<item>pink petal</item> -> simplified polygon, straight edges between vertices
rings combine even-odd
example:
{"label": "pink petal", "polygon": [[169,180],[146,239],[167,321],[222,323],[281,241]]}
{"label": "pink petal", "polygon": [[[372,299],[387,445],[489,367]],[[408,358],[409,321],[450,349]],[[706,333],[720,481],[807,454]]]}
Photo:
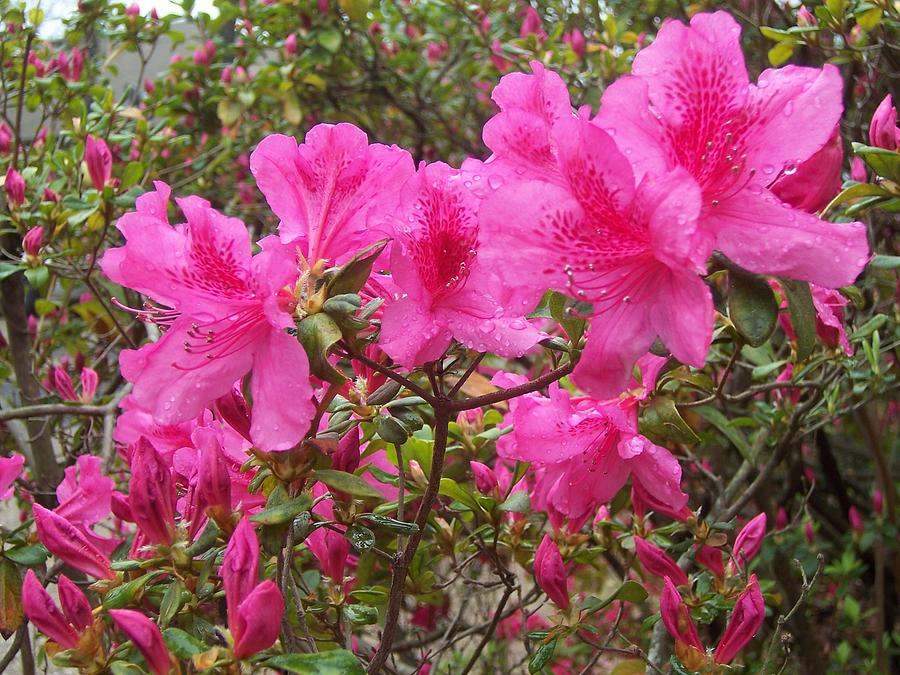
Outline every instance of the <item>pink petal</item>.
{"label": "pink petal", "polygon": [[718,246],[729,258],[742,267],[756,273],[785,276],[808,281],[831,289],[852,284],[867,262],[869,251],[865,225],[861,222],[843,223],[830,223],[784,204],[767,191],[751,187],[740,192],[709,210],[706,221],[711,231],[716,233]]}
{"label": "pink petal", "polygon": [[235,637],[234,656],[238,659],[246,658],[273,645],[278,638],[281,628],[281,623],[285,608],[284,600],[278,587],[269,579],[255,587],[237,610],[237,624],[234,629]]}
{"label": "pink petal", "polygon": [[627,464],[633,475],[633,479],[641,483],[642,487],[656,499],[665,505],[673,512],[679,512],[686,504],[689,496],[681,490],[681,467],[677,459],[666,449],[655,445],[642,436],[634,436],[630,440],[641,445],[643,451],[627,460]]}
{"label": "pink petal", "polygon": [[297,444],[304,436],[315,413],[315,408],[311,400],[312,390],[309,381],[309,365],[306,353],[295,337],[278,330],[271,330],[267,339],[260,342],[254,357],[252,383],[253,406],[251,420],[251,437],[257,446],[266,450],[286,450]]}
{"label": "pink petal", "polygon": [[[137,351],[125,350],[120,355],[120,366],[124,377],[135,384],[131,397],[137,405],[151,412],[155,420],[163,424],[172,424],[194,418],[211,403],[229,391],[235,382],[251,369],[254,347],[253,341],[224,358],[207,358],[208,352],[186,351],[184,345],[189,339],[193,320],[186,316],[178,319],[158,342],[146,345]],[[222,329],[227,330],[230,323],[222,322]]]}
{"label": "pink petal", "polygon": [[[664,23],[652,45],[640,51],[634,59],[633,73],[647,81],[653,106],[670,122],[681,124],[702,120],[710,125],[722,122],[731,110],[742,107],[747,98],[748,76],[740,44],[740,26],[727,12],[721,11],[713,13],[701,13],[693,16],[689,27],[675,20]],[[718,120],[714,119],[715,114],[723,117]]]}
{"label": "pink petal", "polygon": [[699,368],[703,366],[711,343],[714,320],[714,311],[711,292],[708,286],[696,274],[670,272],[657,274],[655,278],[657,292],[655,307],[650,319],[654,331],[677,359],[683,363]]}
{"label": "pink petal", "polygon": [[394,361],[407,367],[411,367],[435,360],[440,357],[450,344],[452,337],[449,330],[437,322],[432,312],[420,305],[411,298],[407,297],[392,302],[385,308],[382,318],[382,325],[379,341],[381,347]]}
{"label": "pink petal", "polygon": [[842,97],[843,83],[838,68],[827,63],[822,69],[798,67],[790,65],[777,69],[769,69],[760,74],[757,85],[751,86],[746,114],[750,124],[745,133],[746,142],[747,166],[757,170],[755,181],[767,185],[786,167],[790,168],[809,158],[827,143],[843,111]]}

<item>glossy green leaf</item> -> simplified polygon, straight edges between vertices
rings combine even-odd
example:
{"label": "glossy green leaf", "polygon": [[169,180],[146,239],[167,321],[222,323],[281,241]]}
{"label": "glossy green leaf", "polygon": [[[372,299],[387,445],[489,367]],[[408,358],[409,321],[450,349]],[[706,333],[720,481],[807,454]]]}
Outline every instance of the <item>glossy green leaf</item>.
{"label": "glossy green leaf", "polygon": [[731,270],[729,274],[729,288],[728,305],[729,317],[737,330],[751,346],[757,347],[765,343],[775,329],[779,307],[773,292],[767,281],[763,278]]}
{"label": "glossy green leaf", "polygon": [[340,649],[310,654],[286,654],[273,657],[264,663],[269,667],[300,675],[364,675],[365,671],[357,658],[350,651]]}

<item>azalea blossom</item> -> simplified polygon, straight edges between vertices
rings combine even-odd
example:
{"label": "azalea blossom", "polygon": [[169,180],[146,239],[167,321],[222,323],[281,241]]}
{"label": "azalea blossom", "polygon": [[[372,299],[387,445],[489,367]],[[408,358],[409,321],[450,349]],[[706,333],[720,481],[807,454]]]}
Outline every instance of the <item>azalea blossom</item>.
{"label": "azalea blossom", "polygon": [[540,501],[578,524],[594,514],[599,505],[610,502],[630,476],[676,513],[685,506],[688,497],[680,488],[681,468],[677,460],[668,450],[652,443],[637,432],[637,409],[632,401],[601,402],[587,397],[574,397],[555,383],[550,386],[550,396],[530,395],[519,399],[513,412],[513,443],[499,446],[497,452],[507,459],[531,462],[542,472],[537,479],[540,494],[534,505],[541,509]]}
{"label": "azalea blossom", "polygon": [[830,223],[786,204],[768,189],[781,176],[796,173],[798,165],[826,146],[841,115],[843,85],[838,69],[830,64],[821,69],[791,66],[763,71],[754,85],[749,80],[740,45],[740,26],[728,13],[695,14],[688,27],[676,20],[663,24],[654,43],[635,56],[632,76],[620,78],[605,90],[596,124],[609,132],[633,163],[638,178],[682,166],[700,185],[703,199],[699,227],[715,239],[715,246],[737,264],[753,272],[797,278],[832,288],[851,284],[867,262],[869,250],[864,223]]}
{"label": "azalea blossom", "polygon": [[102,469],[103,459],[97,456],[83,455],[76,458],[76,465],[65,468],[63,481],[56,488],[56,494],[59,505],[53,510],[74,526],[99,550],[106,555],[111,555],[121,542],[121,539],[107,538],[99,535],[93,530],[93,526],[108,518],[111,512],[111,502],[113,490],[115,486],[113,479],[103,474]]}
{"label": "azalea blossom", "polygon": [[684,169],[664,170],[637,183],[628,158],[618,150],[612,137],[582,117],[573,117],[568,95],[559,77],[534,63],[532,76],[504,77],[494,94],[503,111],[485,127],[485,141],[496,155],[483,166],[489,185],[501,183],[486,200],[480,216],[486,243],[485,257],[519,292],[525,305],[533,304],[548,287],[564,291],[593,304],[594,318],[589,329],[586,349],[573,376],[580,387],[600,399],[614,396],[627,385],[634,363],[659,336],[679,361],[702,367],[712,336],[713,311],[710,291],[701,279],[712,242],[696,228],[702,201],[699,187]]}
{"label": "azalea blossom", "polygon": [[509,356],[519,356],[545,336],[513,306],[511,293],[493,268],[487,266],[478,258],[481,241],[477,216],[479,201],[469,188],[473,179],[441,162],[422,167],[403,187],[398,211],[391,222],[395,224],[395,238],[391,259],[392,279],[405,294],[388,305],[383,314],[380,341],[382,349],[396,361],[409,367],[440,358],[454,338],[469,348]]}
{"label": "azalea blossom", "polygon": [[120,359],[123,376],[135,384],[131,396],[134,404],[150,412],[158,424],[170,425],[189,420],[233,388],[235,382],[252,372],[251,389],[253,404],[251,435],[256,445],[267,450],[285,450],[296,444],[306,432],[314,412],[308,360],[299,342],[284,331],[293,325],[293,295],[289,288],[298,278],[294,252],[270,236],[259,242],[262,251],[252,257],[248,230],[241,221],[221,215],[196,196],[177,200],[188,222],[172,227],[167,218],[169,187],[157,181],[156,190],[139,197],[136,211],[122,216],[116,225],[126,239],[125,246],[108,250],[102,260],[103,271],[113,280],[148,296],[161,306],[140,311],[139,317],[161,324],[167,330],[161,339],[138,350],[123,350]]}
{"label": "azalea blossom", "polygon": [[338,125],[320,124],[309,130],[302,145],[290,136],[272,134],[263,139],[250,157],[250,170],[273,212],[280,219],[279,230],[282,242],[293,244],[311,267],[324,260],[329,266],[345,262],[359,250],[381,238],[384,234],[367,227],[370,218],[378,219],[385,209],[391,209],[399,187],[414,170],[410,154],[396,146],[369,144],[366,134],[354,125],[343,123]]}

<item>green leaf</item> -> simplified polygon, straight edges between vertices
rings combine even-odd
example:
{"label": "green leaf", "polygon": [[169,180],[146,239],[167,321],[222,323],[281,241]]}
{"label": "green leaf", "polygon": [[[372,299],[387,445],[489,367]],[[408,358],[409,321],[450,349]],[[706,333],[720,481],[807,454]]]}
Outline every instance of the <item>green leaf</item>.
{"label": "green leaf", "polygon": [[23,613],[21,599],[22,577],[20,571],[10,560],[0,559],[0,632],[5,636],[9,636],[19,628],[23,620]]}
{"label": "green leaf", "polygon": [[794,51],[799,43],[792,40],[790,41],[781,41],[768,50],[768,59],[772,66],[777,67],[783,64],[793,56]]}
{"label": "green leaf", "polygon": [[758,347],[766,342],[774,330],[777,322],[778,305],[771,287],[763,278],[731,270],[729,270],[729,290],[728,305],[729,317],[738,331],[752,347]]}
{"label": "green leaf", "polygon": [[573,345],[576,345],[584,333],[585,324],[585,320],[573,316],[566,311],[567,297],[561,293],[553,291],[549,298],[548,306],[551,317],[562,326]]}
{"label": "green leaf", "polygon": [[377,623],[378,619],[378,611],[375,607],[359,604],[349,604],[344,607],[345,613],[351,624],[355,626],[371,625]]}
{"label": "green leaf", "polygon": [[376,389],[372,394],[367,397],[366,402],[367,405],[383,405],[388,403],[393,400],[396,395],[400,392],[402,385],[394,380],[389,380]]}
{"label": "green leaf", "polygon": [[668,439],[682,443],[696,443],[700,440],[692,429],[683,419],[677,409],[673,400],[666,396],[655,396],[649,405],[642,411],[640,419],[640,427],[641,433],[655,438],[661,441]]}
{"label": "green leaf", "polygon": [[49,556],[47,549],[42,544],[33,544],[35,545],[24,546],[4,551],[3,556],[21,566],[30,567],[36,567],[43,564]]}
{"label": "green leaf", "polygon": [[223,126],[229,127],[234,125],[241,116],[242,106],[238,103],[230,99],[221,99],[217,106],[217,114]]}
{"label": "green leaf", "polygon": [[468,507],[472,510],[480,510],[480,506],[471,493],[464,490],[453,480],[449,478],[441,478],[439,486],[439,494],[447,496]]}
{"label": "green leaf", "polygon": [[738,450],[743,458],[751,462],[755,460],[753,456],[753,451],[743,434],[734,427],[721,411],[711,406],[701,406],[693,409],[700,415],[710,423],[726,437]]}
{"label": "green leaf", "polygon": [[269,507],[251,516],[251,521],[266,525],[274,525],[286,523],[291,521],[302,512],[307,510],[312,505],[312,500],[310,496],[306,494],[302,494],[290,501]]}
{"label": "green leaf", "polygon": [[383,496],[380,491],[358,476],[357,475],[341,471],[326,469],[322,469],[314,471],[314,478],[324,483],[331,488],[338,491],[358,497],[371,498],[382,500]]}
{"label": "green leaf", "polygon": [[879,254],[876,254],[873,260],[869,264],[870,268],[881,269],[895,269],[900,268],[900,256],[895,256]]}
{"label": "green leaf", "polygon": [[131,604],[138,599],[143,591],[144,587],[158,572],[151,572],[136,579],[111,589],[104,595],[102,604],[105,609],[117,609],[125,607]]}
{"label": "green leaf", "polygon": [[311,373],[333,384],[342,384],[346,379],[344,375],[337,370],[328,362],[327,357],[331,349],[342,337],[341,330],[332,317],[324,313],[317,313],[304,318],[298,325],[298,337],[306,352],[309,360]]}
{"label": "green leaf", "polygon": [[557,643],[557,637],[553,637],[552,639],[544,643],[537,649],[529,662],[529,673],[537,673],[541,671],[548,662],[552,659]]}
{"label": "green leaf", "polygon": [[880,25],[883,14],[882,8],[878,7],[874,7],[856,14],[856,20],[860,27],[866,32],[870,32]]}
{"label": "green leaf", "polygon": [[332,297],[345,294],[358,293],[370,276],[373,264],[380,255],[389,241],[388,238],[377,242],[365,248],[354,256],[351,260],[333,272],[326,283],[327,297]]}
{"label": "green leaf", "polygon": [[0,280],[4,279],[24,269],[21,265],[2,262],[0,265]]}
{"label": "green leaf", "polygon": [[828,203],[823,212],[829,211],[836,206],[845,202],[865,197],[877,196],[878,197],[890,197],[892,194],[880,186],[867,183],[855,183],[845,188]]}
{"label": "green leaf", "polygon": [[379,437],[385,441],[397,445],[403,445],[409,437],[409,432],[403,424],[392,416],[379,415],[376,421],[376,427]]}
{"label": "green leaf", "polygon": [[144,174],[145,170],[145,166],[143,163],[136,161],[131,161],[126,167],[123,173],[122,180],[122,187],[126,189],[135,185],[140,181]]}
{"label": "green leaf", "polygon": [[181,581],[177,579],[168,584],[161,600],[159,622],[162,627],[168,625],[177,614],[182,605],[182,593],[186,590]]}
{"label": "green leaf", "polygon": [[605,599],[601,599],[594,596],[588,596],[580,605],[580,609],[589,614],[595,613],[603,609],[608,606],[613,602],[618,600],[635,603],[644,601],[648,596],[647,591],[637,582],[632,580],[628,580],[621,585],[616,591]]}
{"label": "green leaf", "polygon": [[409,534],[418,531],[418,526],[414,523],[399,520],[394,518],[371,514],[360,516],[360,520],[365,520],[373,524],[394,532],[402,534]]}
{"label": "green leaf", "polygon": [[339,317],[343,317],[355,314],[361,308],[361,299],[359,295],[355,293],[348,293],[331,297],[326,300],[322,307],[323,311],[329,314]]}
{"label": "green leaf", "polygon": [[375,537],[373,532],[368,528],[354,524],[347,530],[346,537],[351,543],[355,549],[361,553],[372,548],[375,542]]}
{"label": "green leaf", "polygon": [[288,654],[276,656],[266,661],[265,665],[271,668],[282,670],[299,675],[364,675],[365,671],[359,661],[350,651],[340,649],[312,654]]}
{"label": "green leaf", "polygon": [[788,305],[792,326],[797,338],[797,361],[804,361],[812,352],[816,343],[816,324],[817,316],[808,282],[779,278],[779,282],[787,297]]}
{"label": "green leaf", "polygon": [[854,153],[860,156],[875,173],[894,182],[900,181],[900,153],[894,151],[881,148],[868,146],[863,144],[854,142],[852,145]]}
{"label": "green leaf", "polygon": [[200,640],[181,629],[174,627],[169,627],[162,631],[162,634],[167,647],[177,658],[186,660],[191,659],[194,655],[199,654],[207,650],[207,646]]}
{"label": "green leaf", "polygon": [[342,36],[339,31],[332,29],[327,29],[318,32],[317,36],[317,40],[320,45],[333,54],[338,52],[340,48],[342,40]]}
{"label": "green leaf", "polygon": [[219,532],[219,528],[213,519],[209,519],[206,525],[200,535],[187,549],[187,553],[192,557],[199,555],[205,552],[215,545]]}
{"label": "green leaf", "polygon": [[529,511],[530,506],[530,500],[527,492],[521,490],[512,493],[505,501],[498,506],[499,511],[509,512],[522,513]]}
{"label": "green leaf", "polygon": [[352,21],[364,21],[367,17],[367,13],[369,8],[370,0],[339,0],[339,5]]}

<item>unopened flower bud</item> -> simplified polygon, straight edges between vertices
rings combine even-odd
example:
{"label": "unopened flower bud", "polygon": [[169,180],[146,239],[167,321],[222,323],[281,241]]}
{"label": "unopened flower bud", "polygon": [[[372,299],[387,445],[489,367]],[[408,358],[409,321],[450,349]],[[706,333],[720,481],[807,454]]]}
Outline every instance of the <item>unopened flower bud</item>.
{"label": "unopened flower bud", "polygon": [[416,460],[410,459],[408,463],[409,475],[413,482],[419,487],[423,489],[427,487],[428,481],[426,476],[421,466]]}
{"label": "unopened flower bud", "polygon": [[759,587],[756,575],[751,575],[748,585],[738,598],[723,635],[714,653],[715,662],[719,664],[729,664],[750,641],[761,627],[765,617],[765,603]]}
{"label": "unopened flower bud", "polygon": [[676,642],[676,650],[679,658],[685,666],[692,670],[698,670],[705,659],[704,649],[691,616],[678,590],[669,578],[665,578],[663,591],[660,597],[660,611],[662,620],[667,630]]}
{"label": "unopened flower bud", "polygon": [[797,25],[801,27],[809,27],[817,25],[817,19],[813,13],[805,6],[801,6],[797,12]]}
{"label": "unopened flower bud", "polygon": [[767,521],[765,513],[760,513],[746,524],[737,537],[733,549],[734,558],[740,566],[744,566],[748,562],[757,554],[762,544],[765,537],[766,527]]}
{"label": "unopened flower bud", "polygon": [[534,565],[534,573],[537,584],[558,607],[564,610],[569,608],[570,602],[567,586],[567,577],[564,562],[558,548],[548,534],[544,536],[535,554]]}
{"label": "unopened flower bud", "polygon": [[11,167],[7,171],[4,187],[10,206],[16,206],[20,205],[24,202],[26,186],[24,179],[18,171]]}
{"label": "unopened flower bud", "polygon": [[671,578],[674,583],[679,586],[691,584],[685,572],[661,549],[643,538],[634,537],[635,550],[638,558],[646,571],[656,576],[664,578]]}
{"label": "unopened flower bud", "polygon": [[848,519],[852,529],[858,535],[864,533],[864,522],[859,512],[855,506],[851,505],[848,511]]}
{"label": "unopened flower bud", "polygon": [[88,168],[88,172],[95,189],[102,191],[111,178],[112,166],[112,156],[107,143],[103,140],[90,135],[86,138],[85,145],[85,153],[84,158]]}
{"label": "unopened flower bud", "polygon": [[879,489],[875,489],[873,493],[873,509],[875,513],[879,516],[883,514],[883,497],[881,492]]}
{"label": "unopened flower bud", "polygon": [[872,117],[869,129],[869,145],[889,150],[897,150],[900,145],[900,129],[897,125],[898,119],[897,109],[893,104],[892,98],[889,93],[879,105]]}
{"label": "unopened flower bud", "polygon": [[862,184],[868,180],[866,167],[864,162],[859,156],[854,156],[851,162],[851,179]]}
{"label": "unopened flower bud", "polygon": [[155,675],[167,675],[173,670],[173,659],[168,650],[158,626],[149,618],[139,611],[127,609],[110,609],[109,614],[118,628],[129,638],[144,658],[150,671]]}
{"label": "unopened flower bud", "polygon": [[129,502],[132,514],[139,529],[152,545],[170,545],[174,538],[175,522],[174,518],[175,504],[175,493],[170,470],[162,461],[155,449],[146,438],[142,437],[132,447],[131,463],[132,475],[129,484]]}
{"label": "unopened flower bud", "polygon": [[84,403],[89,403],[94,399],[99,382],[99,377],[97,373],[94,369],[87,367],[83,367],[80,374],[81,388],[82,389],[80,399]]}
{"label": "unopened flower bud", "polygon": [[470,461],[470,467],[473,475],[476,488],[482,495],[491,496],[495,496],[499,495],[499,481],[494,471],[489,466],[477,461]]}
{"label": "unopened flower bud", "polygon": [[293,56],[297,54],[298,50],[298,46],[296,33],[291,33],[285,40],[284,45],[284,49],[286,56]]}
{"label": "unopened flower bud", "polygon": [[43,244],[44,236],[44,231],[42,226],[38,226],[29,230],[24,236],[22,241],[23,249],[27,255],[32,258],[36,258]]}

